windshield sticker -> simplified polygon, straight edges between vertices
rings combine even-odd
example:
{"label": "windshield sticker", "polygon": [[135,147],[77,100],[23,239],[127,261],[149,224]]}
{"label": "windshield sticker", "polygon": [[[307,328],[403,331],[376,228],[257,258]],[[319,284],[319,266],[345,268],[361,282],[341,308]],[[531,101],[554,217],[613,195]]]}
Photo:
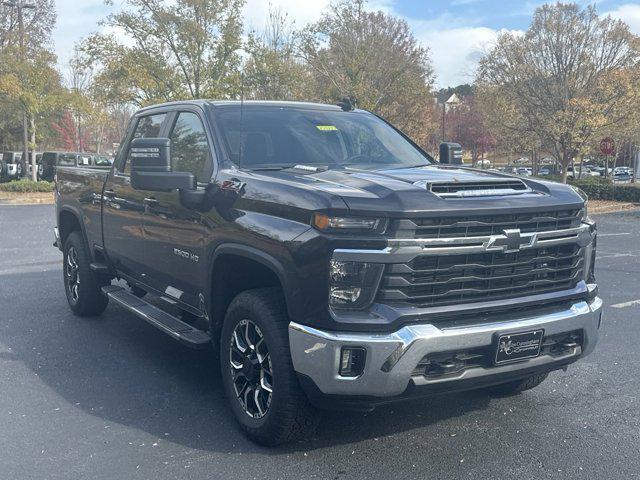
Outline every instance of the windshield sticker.
{"label": "windshield sticker", "polygon": [[332,125],[317,125],[316,128],[321,131],[336,131],[338,130],[337,127],[336,127]]}

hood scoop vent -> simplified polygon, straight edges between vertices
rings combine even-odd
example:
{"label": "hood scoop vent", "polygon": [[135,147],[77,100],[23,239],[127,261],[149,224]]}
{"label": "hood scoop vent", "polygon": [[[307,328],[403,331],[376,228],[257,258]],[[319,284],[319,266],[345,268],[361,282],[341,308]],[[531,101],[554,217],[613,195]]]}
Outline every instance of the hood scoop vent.
{"label": "hood scoop vent", "polygon": [[494,179],[492,180],[485,180],[465,182],[435,182],[419,181],[414,183],[414,185],[425,189],[442,198],[456,198],[475,197],[516,195],[533,192],[528,186],[519,179],[499,180]]}

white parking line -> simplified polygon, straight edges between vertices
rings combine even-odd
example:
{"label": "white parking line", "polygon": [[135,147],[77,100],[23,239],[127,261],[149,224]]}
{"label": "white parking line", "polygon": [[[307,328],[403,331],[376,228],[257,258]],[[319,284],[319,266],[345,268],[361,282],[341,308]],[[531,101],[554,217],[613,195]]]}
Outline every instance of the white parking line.
{"label": "white parking line", "polygon": [[597,256],[595,257],[599,260],[600,259],[612,258],[627,257],[636,257],[640,256],[640,255],[628,253],[616,253],[598,252]]}
{"label": "white parking line", "polygon": [[598,234],[598,237],[617,236],[630,235],[632,234],[628,232],[627,232],[623,233],[602,233]]}
{"label": "white parking line", "polygon": [[636,299],[638,300],[634,300],[617,304],[611,305],[612,308],[624,308],[632,306],[640,305],[640,299]]}

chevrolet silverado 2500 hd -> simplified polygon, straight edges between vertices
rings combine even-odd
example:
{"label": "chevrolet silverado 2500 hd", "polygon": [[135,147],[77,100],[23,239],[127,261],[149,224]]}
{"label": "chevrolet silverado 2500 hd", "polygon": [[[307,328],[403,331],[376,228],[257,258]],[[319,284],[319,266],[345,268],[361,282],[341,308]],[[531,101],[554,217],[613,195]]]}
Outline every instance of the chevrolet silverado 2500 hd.
{"label": "chevrolet silverado 2500 hd", "polygon": [[65,290],[71,310],[80,316],[99,315],[111,300],[189,347],[214,347],[218,353],[224,388],[236,419],[251,438],[265,444],[275,444],[308,434],[318,422],[318,408],[370,409],[380,404],[445,392],[482,388],[502,394],[517,393],[540,384],[550,371],[564,368],[593,351],[601,323],[602,307],[594,277],[596,227],[587,215],[585,195],[566,185],[462,167],[456,144],[442,144],[439,163],[378,115],[345,106],[276,102],[191,101],[147,107],[134,115],[111,170],[58,166],[56,176],[56,244],[63,252]]}

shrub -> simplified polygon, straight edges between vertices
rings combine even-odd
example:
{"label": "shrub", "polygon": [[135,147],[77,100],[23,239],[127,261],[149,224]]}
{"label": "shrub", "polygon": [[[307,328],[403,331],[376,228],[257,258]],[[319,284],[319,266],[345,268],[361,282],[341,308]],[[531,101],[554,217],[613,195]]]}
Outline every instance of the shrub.
{"label": "shrub", "polygon": [[616,184],[605,178],[601,177],[590,177],[592,178],[577,180],[571,184],[582,189],[587,195],[589,199],[596,200],[609,200],[627,202],[640,203],[640,187],[636,184]]}
{"label": "shrub", "polygon": [[[608,200],[625,202],[640,203],[640,184],[628,184],[613,183],[611,179],[600,176],[598,177],[584,177],[578,180],[573,180],[570,176],[567,180],[568,184],[576,186],[585,192],[589,199],[594,200]],[[545,176],[539,178],[542,180],[561,182],[561,176]]]}
{"label": "shrub", "polygon": [[0,184],[0,191],[11,192],[29,193],[38,192],[52,192],[54,187],[54,182],[40,181],[36,182],[32,180],[22,179],[23,180],[18,180]]}

